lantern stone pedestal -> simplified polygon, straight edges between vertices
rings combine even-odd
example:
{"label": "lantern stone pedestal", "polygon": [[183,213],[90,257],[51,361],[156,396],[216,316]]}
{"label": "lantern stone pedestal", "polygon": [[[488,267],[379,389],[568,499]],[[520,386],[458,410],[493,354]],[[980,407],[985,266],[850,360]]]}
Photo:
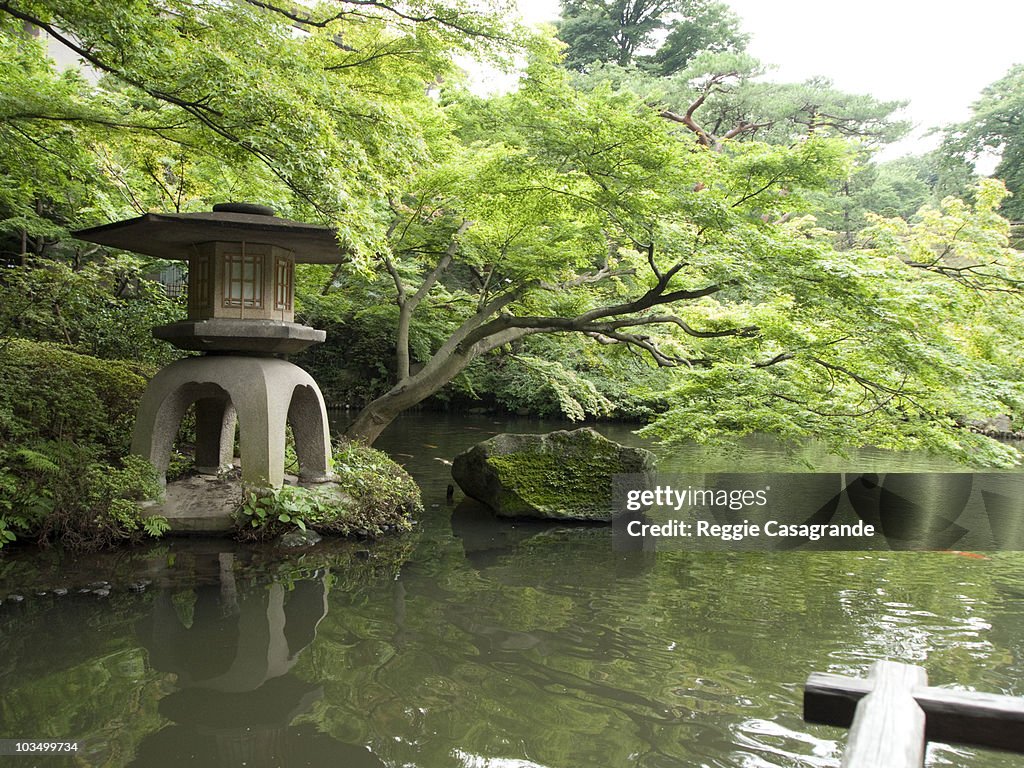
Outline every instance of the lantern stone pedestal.
{"label": "lantern stone pedestal", "polygon": [[172,447],[182,419],[193,402],[196,407],[196,468],[200,473],[215,474],[232,463],[236,418],[238,422],[242,477],[246,485],[280,487],[284,481],[285,436],[288,423],[292,426],[301,479],[306,482],[328,481],[330,440],[326,408],[321,392],[310,375],[290,362],[274,358],[233,355],[212,355],[176,361],[161,370],[149,383],[140,405],[131,451],[148,459],[164,479]]}

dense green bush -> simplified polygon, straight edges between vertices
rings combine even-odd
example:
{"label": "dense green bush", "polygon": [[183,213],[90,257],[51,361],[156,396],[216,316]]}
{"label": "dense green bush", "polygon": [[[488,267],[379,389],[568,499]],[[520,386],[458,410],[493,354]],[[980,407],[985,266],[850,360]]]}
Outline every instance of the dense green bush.
{"label": "dense green bush", "polygon": [[153,367],[115,360],[103,360],[73,352],[60,345],[14,339],[0,346],[0,440],[19,441],[38,439],[94,444],[107,458],[122,455],[129,447],[135,411],[146,386],[146,377],[155,371]]}
{"label": "dense green bush", "polygon": [[80,353],[107,359],[134,360],[162,366],[183,354],[167,344],[152,337],[151,327],[179,320],[185,315],[185,297],[170,298],[160,284],[145,277],[154,273],[163,262],[120,255],[74,268],[60,261],[33,259],[24,266],[0,268],[0,335],[60,343]]}
{"label": "dense green bush", "polygon": [[322,533],[341,535],[376,536],[393,531],[407,531],[412,527],[412,515],[423,508],[419,488],[404,469],[382,452],[353,441],[343,441],[334,448],[333,463],[336,484],[325,488],[311,488],[288,486],[276,490],[250,491],[237,516],[241,537],[261,539],[280,534],[297,526],[303,529],[312,528]]}
{"label": "dense green bush", "polygon": [[102,360],[73,352],[54,344],[14,339],[0,344],[0,546],[17,538],[42,542],[58,541],[75,548],[95,548],[146,534],[157,535],[165,529],[162,519],[142,520],[136,502],[154,497],[160,493],[154,469],[145,460],[127,456],[134,413],[146,384],[144,368],[126,362]]}

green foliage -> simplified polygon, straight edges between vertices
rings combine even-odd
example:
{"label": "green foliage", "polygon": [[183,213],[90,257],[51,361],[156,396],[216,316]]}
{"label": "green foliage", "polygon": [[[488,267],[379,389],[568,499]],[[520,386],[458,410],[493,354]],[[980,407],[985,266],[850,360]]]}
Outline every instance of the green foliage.
{"label": "green foliage", "polygon": [[875,146],[897,140],[906,134],[910,127],[909,123],[898,119],[895,114],[906,102],[882,101],[869,95],[840,91],[825,77],[811,78],[801,83],[779,83],[766,79],[768,67],[745,52],[702,53],[687,64],[686,68],[668,77],[657,77],[639,67],[622,67],[612,62],[593,67],[578,79],[579,86],[588,90],[601,83],[635,93],[648,103],[662,106],[681,116],[694,108],[693,118],[701,130],[716,138],[728,137],[733,142],[753,140],[786,145],[808,135],[845,137],[865,146]]}
{"label": "green foliage", "polygon": [[340,489],[351,496],[354,501],[351,520],[334,522],[328,519],[320,522],[328,531],[342,533],[367,530],[371,535],[390,528],[407,531],[411,523],[411,515],[422,510],[419,488],[406,471],[386,454],[356,441],[342,440],[336,445],[333,455],[333,471]]}
{"label": "green foliage", "polygon": [[109,459],[126,453],[130,443],[132,422],[138,401],[147,384],[143,375],[153,373],[151,368],[121,361],[110,361],[79,354],[59,345],[11,339],[0,348],[0,406],[0,440],[13,442],[34,439],[72,442],[97,446],[98,454]]}
{"label": "green foliage", "polygon": [[279,489],[249,490],[237,514],[240,536],[247,538],[265,538],[278,535],[294,527],[304,530],[311,527],[319,532],[345,536],[378,536],[391,531],[407,531],[412,527],[412,514],[422,509],[419,490],[408,474],[385,454],[355,442],[344,441],[336,447],[333,457],[335,480],[327,487],[285,486]]}
{"label": "green foliage", "polygon": [[[903,246],[834,249],[835,235],[815,220],[822,196],[848,175],[859,153],[842,135],[874,126],[884,135],[891,106],[831,93],[824,83],[806,89],[850,110],[848,121],[794,121],[776,126],[779,142],[710,140],[663,117],[627,89],[594,79],[583,91],[538,55],[516,93],[487,100],[451,93],[445,105],[462,146],[450,146],[448,158],[410,178],[403,200],[393,202],[392,239],[376,276],[340,271],[359,296],[420,297],[413,312],[429,330],[409,323],[410,357],[424,364],[365,413],[390,400],[413,404],[465,372],[462,386],[516,403],[581,415],[584,365],[577,365],[559,333],[578,332],[594,350],[632,351],[663,368],[676,368],[675,375],[646,390],[656,404],[652,432],[666,439],[726,440],[755,431],[770,431],[789,441],[820,436],[835,448],[863,444],[935,450],[978,464],[1013,464],[1015,451],[969,434],[962,424],[985,413],[1018,413],[1014,367],[986,363],[957,340],[972,322],[977,291],[948,271],[940,275],[908,262]],[[1020,255],[1005,249],[1004,223],[981,198],[944,218],[940,230],[954,239],[964,258],[985,258],[998,251],[1001,263],[1017,264]],[[914,229],[905,246],[942,253],[925,229]],[[475,359],[503,366],[490,380],[466,366]],[[525,395],[531,380],[547,379],[536,398]],[[1017,286],[1003,280],[1007,301],[1016,301]],[[526,371],[512,367],[513,356],[526,357]],[[543,335],[552,342],[527,348]]]}
{"label": "green foliage", "polygon": [[[510,42],[496,17],[424,2],[411,14],[376,5],[340,15],[320,6],[297,19],[259,3],[132,3],[127,7],[41,0],[0,11],[10,61],[0,113],[14,150],[0,149],[4,169],[27,157],[0,204],[11,262],[40,274],[8,273],[13,311],[4,310],[5,327],[95,352],[157,361],[119,322],[130,310],[138,327],[171,309],[148,299],[126,306],[116,277],[124,262],[103,273],[102,258],[65,237],[72,227],[163,206],[188,211],[237,192],[274,204],[287,216],[332,223],[353,257],[336,268],[312,267],[299,275],[301,316],[327,325],[335,342],[314,365],[349,370],[324,382],[335,397],[375,398],[356,420],[352,433],[371,439],[386,421],[466,373],[475,360],[525,360],[505,387],[509,402],[526,400],[530,380],[551,380],[531,407],[556,407],[573,415],[605,409],[611,391],[649,399],[666,431],[710,438],[765,428],[791,438],[813,433],[842,446],[856,439],[922,446],[968,457],[959,422],[988,412],[1018,412],[1016,348],[1019,328],[995,323],[1017,297],[1016,254],[1006,249],[1001,220],[981,197],[906,224],[874,224],[867,212],[907,212],[921,193],[919,174],[879,172],[879,182],[853,210],[822,202],[864,157],[864,148],[900,135],[894,103],[837,91],[824,79],[789,85],[763,82],[760,63],[734,50],[686,55],[685,68],[670,77],[651,78],[636,68],[604,65],[573,81],[557,61],[557,42],[531,41],[530,62],[516,92],[484,100],[457,90],[449,59],[459,50],[495,51]],[[0,412],[0,429],[16,431],[29,415],[42,421],[47,439],[64,440],[72,430],[101,445],[124,445],[118,428],[83,409],[81,424],[51,423],[70,402],[51,412],[26,388],[26,398]],[[55,72],[21,30],[26,20],[67,38],[102,76],[98,83]],[[676,15],[712,4],[635,5],[635,35],[618,48],[632,56]],[[971,260],[926,266],[922,254],[943,257],[943,237],[961,260],[979,259],[1000,278],[1002,297],[977,284]],[[577,353],[584,340],[591,356],[621,363],[630,354],[675,374],[634,375],[635,361],[620,374]],[[835,250],[835,217],[850,213],[871,224],[859,240],[857,225],[844,228],[848,251]],[[975,461],[1011,462],[1008,452],[980,442]],[[579,333],[571,343],[527,346],[532,337],[556,338]],[[63,162],[47,177],[44,155],[66,149]],[[447,86],[436,100],[423,87],[440,76]]]}
{"label": "green foliage", "polygon": [[[334,403],[364,404],[389,389],[394,375],[394,342],[397,308],[386,304],[379,285],[360,276],[347,284],[345,289],[322,295],[320,285],[311,280],[309,286],[299,285],[297,299],[297,315],[304,323],[326,330],[327,342],[312,347],[293,358],[297,363],[313,370],[327,402]],[[308,275],[323,271],[314,267],[298,270]]]}
{"label": "green foliage", "polygon": [[240,524],[244,526],[248,522],[249,527],[267,532],[276,529],[276,523],[288,524],[293,523],[303,531],[307,529],[305,520],[325,508],[330,508],[331,500],[327,495],[315,489],[286,486],[278,489],[266,489],[259,492],[250,490],[243,502],[239,511]]}
{"label": "green foliage", "polygon": [[4,467],[0,477],[0,514],[4,519],[5,541],[14,541],[13,536],[42,543],[58,543],[73,549],[94,549],[122,541],[136,540],[143,535],[158,536],[167,531],[167,521],[159,517],[144,518],[140,511],[139,502],[159,497],[160,489],[154,468],[140,457],[128,456],[116,463],[99,460],[97,446],[83,446],[72,442],[40,441],[27,448],[0,451],[0,462]]}
{"label": "green foliage", "polygon": [[[184,453],[178,450],[172,450],[169,458],[168,467],[165,475],[167,482],[172,482],[176,480],[181,479],[191,474],[195,467],[194,452]],[[179,440],[181,432],[179,429]]]}
{"label": "green foliage", "polygon": [[[1004,413],[1019,414],[1024,393],[1020,384],[1019,323],[1007,322],[1005,336],[995,335],[996,317],[1018,317],[1021,299],[1016,289],[1024,275],[1024,256],[1007,247],[1008,224],[995,212],[1002,195],[998,184],[984,183],[977,189],[975,207],[950,197],[939,208],[923,210],[914,226],[899,219],[874,219],[858,249],[839,255],[813,243],[817,236],[805,230],[806,241],[798,247],[805,275],[815,271],[812,292],[779,297],[775,317],[764,303],[759,308],[761,331],[759,342],[739,357],[688,372],[669,393],[673,406],[644,431],[671,440],[693,439],[707,443],[726,442],[753,432],[769,432],[794,443],[821,435],[834,447],[873,445],[896,450],[923,450],[946,454],[976,465],[1014,466],[1021,459],[1016,449],[965,430],[965,420]],[[779,251],[773,265],[781,270],[785,252]],[[819,301],[828,301],[828,309],[815,307]]]}
{"label": "green foliage", "polygon": [[[4,172],[0,187],[0,263],[8,262],[10,256],[28,253],[37,256],[50,256],[66,241],[68,230],[82,223],[82,213],[103,205],[108,188],[98,162],[89,150],[89,131],[82,119],[91,111],[87,103],[91,86],[75,71],[58,73],[47,58],[44,41],[27,35],[22,23],[3,12],[0,16],[0,59],[6,63],[0,72],[0,168]],[[66,116],[67,120],[51,120],[55,116]]]}
{"label": "green foliage", "polygon": [[869,213],[889,218],[897,217],[910,221],[925,204],[936,206],[945,198],[951,196],[965,200],[972,200],[975,175],[972,168],[965,162],[958,163],[936,151],[923,156],[909,156],[882,163],[874,163],[868,158],[861,159],[849,177],[838,182],[835,189],[821,193],[815,198],[818,222],[839,234],[839,246],[852,247],[857,235],[868,223]]}
{"label": "green foliage", "polygon": [[[29,133],[69,124],[81,127],[69,139],[84,162],[101,168],[109,190],[140,211],[155,206],[179,208],[232,191],[259,191],[261,199],[285,205],[285,212],[333,222],[342,241],[360,253],[371,253],[380,246],[378,203],[430,153],[424,138],[437,111],[422,84],[451,73],[453,55],[470,52],[497,60],[518,36],[503,14],[425,1],[401,12],[384,5],[364,5],[357,13],[339,12],[328,4],[294,12],[261,3],[134,2],[124,6],[42,0],[0,12],[6,46],[21,52],[20,67],[8,77],[17,127]],[[42,45],[21,43],[24,21],[31,22],[74,47],[90,67],[104,77],[93,87],[77,76],[55,76],[42,58]],[[74,83],[46,102],[30,93],[41,83],[54,90],[66,80]]]}
{"label": "green foliage", "polygon": [[154,269],[154,263],[123,255],[75,269],[58,261],[31,260],[23,266],[0,269],[0,329],[7,335],[67,345],[80,353],[103,358],[133,360],[161,365],[181,356],[166,344],[152,338],[151,327],[179,320],[185,312],[182,300],[168,297],[162,286],[143,276]]}
{"label": "green foliage", "polygon": [[93,548],[144,535],[159,535],[165,528],[165,522],[140,516],[138,502],[157,497],[160,492],[153,467],[138,457],[126,456],[130,440],[130,428],[145,382],[136,366],[122,362],[98,360],[55,345],[10,339],[0,350],[0,515],[3,519],[1,539],[8,543],[12,536],[43,542],[59,541],[70,547]]}
{"label": "green foliage", "polygon": [[[584,70],[596,63],[612,62],[622,66],[636,62],[661,74],[670,74],[684,68],[691,59],[703,52],[739,51],[745,47],[749,37],[739,31],[739,19],[726,4],[715,0],[644,0],[640,2],[621,0],[562,0],[562,17],[558,25],[559,38],[567,44],[565,64],[573,69]],[[668,30],[653,54],[646,54],[663,30]]]}
{"label": "green foliage", "polygon": [[618,415],[616,404],[607,398],[593,379],[589,368],[597,366],[580,353],[579,344],[573,344],[571,339],[536,339],[518,352],[492,355],[480,360],[470,368],[456,386],[470,397],[490,401],[507,411],[547,417],[554,416],[576,421],[591,417]]}
{"label": "green foliage", "polygon": [[656,77],[642,67],[622,67],[610,62],[593,67],[576,82],[586,90],[602,85],[635,93],[650,103],[664,107],[678,118],[689,112],[694,122],[691,128],[707,143],[721,147],[752,141],[788,145],[812,135],[847,138],[856,152],[852,173],[836,176],[829,188],[814,193],[813,200],[822,224],[842,234],[841,244],[848,247],[857,231],[865,225],[865,212],[911,217],[926,201],[936,203],[947,195],[968,196],[974,175],[969,165],[938,151],[919,158],[903,158],[878,165],[871,159],[876,148],[905,136],[910,124],[897,117],[905,102],[879,100],[869,95],[840,91],[826,78],[816,77],[801,83],[781,83],[768,80],[769,68],[750,55],[734,52],[708,53],[696,57],[672,77]]}
{"label": "green foliage", "polygon": [[980,98],[972,106],[972,116],[967,122],[947,127],[942,151],[953,158],[973,161],[985,154],[996,154],[1000,158],[993,175],[1002,180],[1012,195],[1002,202],[1003,215],[1015,221],[1024,221],[1024,135],[1021,130],[1024,123],[1024,63],[1011,68],[1007,74],[984,89]]}
{"label": "green foliage", "polygon": [[537,336],[526,339],[507,350],[498,350],[475,361],[439,396],[462,406],[466,403],[479,404],[517,414],[574,420],[611,418],[644,421],[667,406],[660,394],[674,380],[673,371],[650,365],[646,360],[621,348],[596,345],[578,335]]}
{"label": "green foliage", "polygon": [[16,535],[11,528],[14,524],[13,522],[9,522],[6,516],[0,515],[0,548],[7,544],[11,543],[16,540]]}
{"label": "green foliage", "polygon": [[740,31],[740,19],[725,3],[712,0],[687,3],[685,15],[672,21],[664,41],[653,55],[638,57],[637,61],[641,67],[663,76],[671,75],[684,69],[701,53],[743,52],[750,36]]}
{"label": "green foliage", "polygon": [[154,538],[158,538],[170,531],[170,523],[166,518],[160,515],[147,515],[141,518],[141,524],[143,532],[148,536]]}
{"label": "green foliage", "polygon": [[588,416],[607,416],[613,411],[613,404],[599,392],[594,384],[556,360],[548,360],[528,355],[517,355],[500,364],[496,364],[491,375],[494,379],[490,387],[499,403],[512,412],[522,409],[541,416],[563,416],[573,421],[583,420]]}

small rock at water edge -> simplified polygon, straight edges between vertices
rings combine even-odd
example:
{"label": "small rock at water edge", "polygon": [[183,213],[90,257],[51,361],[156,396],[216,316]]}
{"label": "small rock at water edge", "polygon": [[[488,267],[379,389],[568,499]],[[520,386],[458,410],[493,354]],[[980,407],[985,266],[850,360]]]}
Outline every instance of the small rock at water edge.
{"label": "small rock at water edge", "polygon": [[310,529],[302,530],[297,528],[280,536],[277,541],[279,546],[291,548],[297,548],[313,546],[320,542],[323,538],[314,530]]}

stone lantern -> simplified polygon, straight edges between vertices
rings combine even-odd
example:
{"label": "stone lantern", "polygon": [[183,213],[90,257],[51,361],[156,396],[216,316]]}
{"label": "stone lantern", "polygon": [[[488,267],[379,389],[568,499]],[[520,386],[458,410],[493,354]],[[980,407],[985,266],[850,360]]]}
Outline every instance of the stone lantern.
{"label": "stone lantern", "polygon": [[215,474],[232,462],[236,421],[239,431],[243,483],[280,488],[284,480],[285,430],[292,425],[301,481],[318,483],[328,480],[330,438],[325,403],[317,383],[304,370],[274,355],[296,352],[325,339],[325,332],[294,322],[294,268],[296,263],[339,263],[343,257],[332,229],[276,217],[270,207],[228,202],[214,206],[212,213],[152,214],[76,232],[74,236],[87,241],[162,258],[188,261],[188,319],[152,329],[154,335],[182,349],[206,353],[174,362],[157,372],[142,398],[132,442],[132,453],[145,457],[155,466],[163,483],[176,434],[187,408],[196,405],[196,467],[201,474]]}

